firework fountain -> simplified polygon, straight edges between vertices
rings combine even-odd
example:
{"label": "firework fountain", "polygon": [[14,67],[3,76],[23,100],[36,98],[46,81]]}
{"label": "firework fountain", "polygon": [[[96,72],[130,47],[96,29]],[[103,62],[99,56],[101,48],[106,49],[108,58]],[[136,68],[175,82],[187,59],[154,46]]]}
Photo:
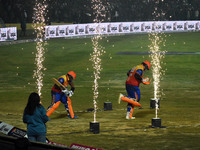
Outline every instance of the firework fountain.
{"label": "firework fountain", "polygon": [[92,3],[93,15],[94,17],[93,22],[96,23],[96,29],[98,34],[96,35],[92,38],[91,39],[93,46],[93,52],[91,55],[90,61],[91,61],[94,63],[92,64],[93,68],[94,83],[93,88],[93,94],[94,114],[94,121],[92,122],[90,122],[90,131],[92,131],[94,133],[99,133],[99,122],[96,121],[97,104],[97,100],[99,93],[98,88],[99,86],[98,81],[100,78],[100,72],[102,69],[101,64],[101,60],[100,56],[105,53],[104,48],[99,43],[99,42],[102,38],[101,33],[101,24],[99,23],[103,22],[106,16],[107,9],[106,5],[103,4],[101,0],[92,0],[91,5]]}
{"label": "firework fountain", "polygon": [[152,69],[153,78],[154,94],[154,98],[152,98],[156,101],[155,104],[155,118],[157,118],[158,114],[157,116],[158,107],[159,109],[158,102],[161,94],[160,87],[160,83],[161,77],[163,74],[162,68],[161,65],[162,61],[161,61],[164,57],[165,51],[161,51],[160,49],[160,45],[163,43],[163,39],[159,33],[152,33],[148,35],[151,42],[151,45],[149,45],[150,53],[151,53],[150,56],[152,60],[151,59]]}
{"label": "firework fountain", "polygon": [[[151,42],[151,44],[149,45],[152,68],[153,83],[154,89],[154,98],[151,99],[151,101],[154,101],[155,109],[155,118],[152,119],[152,127],[161,127],[161,119],[159,118],[158,117],[159,101],[161,96],[160,83],[161,78],[164,73],[164,70],[162,70],[162,65],[161,67],[162,61],[162,60],[165,56],[165,52],[167,51],[161,51],[160,47],[161,45],[165,46],[165,42],[163,38],[163,33],[162,33],[158,31],[154,31],[156,32],[151,32],[149,35],[149,39]],[[153,11],[152,15],[155,16],[155,19],[163,18],[163,17],[165,13],[161,11],[159,11],[157,6],[159,5],[160,1],[161,0],[156,0],[155,3],[154,11]],[[159,27],[158,26],[155,22],[155,29]],[[162,0],[161,2],[163,2]]]}
{"label": "firework fountain", "polygon": [[43,63],[45,59],[44,55],[45,51],[45,49],[44,47],[47,43],[43,41],[44,39],[44,31],[46,11],[47,5],[45,4],[46,2],[45,0],[40,3],[39,0],[37,0],[35,1],[34,14],[35,14],[33,18],[33,27],[35,31],[36,35],[36,50],[37,50],[35,58],[36,69],[34,71],[33,78],[36,78],[36,82],[35,80],[37,91],[38,89],[38,94],[41,95],[41,90],[43,86],[43,81],[44,73],[43,73],[46,69],[43,64]]}

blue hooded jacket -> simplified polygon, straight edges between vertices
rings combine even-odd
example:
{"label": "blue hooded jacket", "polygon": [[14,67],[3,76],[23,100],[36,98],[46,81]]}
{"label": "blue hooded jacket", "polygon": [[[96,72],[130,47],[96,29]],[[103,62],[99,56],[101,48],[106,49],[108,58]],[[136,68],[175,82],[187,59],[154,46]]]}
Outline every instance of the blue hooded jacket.
{"label": "blue hooded jacket", "polygon": [[23,122],[26,123],[27,123],[27,134],[30,135],[46,135],[46,127],[45,123],[50,120],[46,114],[46,112],[45,108],[41,105],[37,107],[36,108],[33,115],[26,114],[24,111],[23,118]]}

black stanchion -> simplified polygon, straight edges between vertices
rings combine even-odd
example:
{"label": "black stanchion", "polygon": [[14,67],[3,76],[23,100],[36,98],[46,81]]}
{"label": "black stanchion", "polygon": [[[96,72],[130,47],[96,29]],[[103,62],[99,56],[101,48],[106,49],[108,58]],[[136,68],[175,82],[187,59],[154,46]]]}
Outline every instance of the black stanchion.
{"label": "black stanchion", "polygon": [[104,109],[105,111],[110,110],[112,110],[112,103],[110,102],[104,102]]}
{"label": "black stanchion", "polygon": [[161,118],[152,118],[152,128],[161,128]]}
{"label": "black stanchion", "polygon": [[90,131],[94,133],[94,134],[98,134],[100,131],[99,132],[100,129],[99,122],[90,122]]}

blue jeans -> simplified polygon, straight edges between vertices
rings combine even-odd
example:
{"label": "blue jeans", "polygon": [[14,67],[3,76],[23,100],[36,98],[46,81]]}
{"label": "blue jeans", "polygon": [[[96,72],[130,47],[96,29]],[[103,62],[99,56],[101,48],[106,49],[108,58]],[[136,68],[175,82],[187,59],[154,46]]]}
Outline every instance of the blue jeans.
{"label": "blue jeans", "polygon": [[42,142],[42,143],[46,143],[46,136],[44,135],[28,135],[28,139],[31,141]]}

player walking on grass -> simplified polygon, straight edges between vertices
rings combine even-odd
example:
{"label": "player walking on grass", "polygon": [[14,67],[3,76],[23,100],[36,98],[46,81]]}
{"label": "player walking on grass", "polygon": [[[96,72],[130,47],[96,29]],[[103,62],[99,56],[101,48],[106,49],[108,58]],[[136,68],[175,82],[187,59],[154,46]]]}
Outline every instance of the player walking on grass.
{"label": "player walking on grass", "polygon": [[[75,81],[76,75],[74,71],[70,71],[66,74],[68,75],[64,75],[58,78],[58,80],[66,89],[66,90],[62,90],[60,87],[55,84],[52,88],[51,92],[52,100],[51,104],[48,108],[47,116],[50,116],[59,106],[61,102],[64,104],[65,108],[66,109],[68,113],[68,117],[72,119],[76,119],[78,117],[74,115],[74,114],[71,103],[71,99],[68,97],[71,97],[73,94],[75,89],[73,81],[74,79]],[[70,91],[68,90],[67,90],[67,86],[70,85],[71,89]]]}
{"label": "player walking on grass", "polygon": [[132,117],[134,108],[135,106],[140,107],[141,107],[141,104],[139,104],[140,98],[140,91],[139,87],[140,83],[146,84],[150,84],[150,81],[148,77],[144,78],[143,77],[144,71],[150,69],[151,65],[149,61],[145,61],[141,63],[141,64],[134,67],[130,70],[128,71],[127,75],[128,77],[126,81],[126,90],[128,95],[127,97],[120,93],[118,102],[119,102],[120,105],[121,100],[127,102],[128,102],[127,108],[127,112],[126,119],[135,119],[135,117]]}

